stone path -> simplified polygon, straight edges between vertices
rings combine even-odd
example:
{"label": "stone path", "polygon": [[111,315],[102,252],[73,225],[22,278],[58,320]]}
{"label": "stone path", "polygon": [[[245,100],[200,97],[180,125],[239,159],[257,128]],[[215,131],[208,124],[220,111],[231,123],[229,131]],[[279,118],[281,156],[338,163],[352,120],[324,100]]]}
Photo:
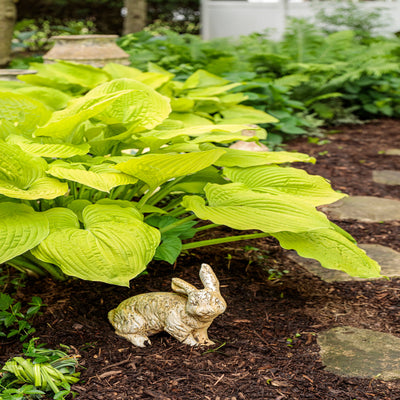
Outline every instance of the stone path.
{"label": "stone path", "polygon": [[[367,329],[360,329],[348,326],[341,326],[319,333],[318,337],[321,359],[327,371],[346,377],[357,377],[373,379],[391,380],[400,379],[400,338],[392,335]],[[321,208],[330,218],[338,220],[356,220],[361,222],[376,223],[391,221],[400,221],[400,200],[381,198],[369,196],[350,196],[332,204]],[[381,265],[383,276],[400,278],[400,253],[388,247],[374,244],[358,244],[369,256]],[[300,257],[294,252],[289,252],[289,257],[315,275],[328,282],[357,280],[362,281],[367,280],[350,276],[342,271],[324,269],[317,261]],[[386,170],[373,171],[372,179],[375,183],[387,185],[400,185],[400,171]],[[396,156],[400,156],[400,149],[390,149],[384,154]]]}
{"label": "stone path", "polygon": [[392,335],[367,329],[360,329],[346,326],[331,329],[327,331],[319,333],[317,341],[321,349],[320,353],[322,361],[328,371],[341,376],[369,378],[373,378],[385,380],[389,380],[400,379],[400,338],[396,337]]}
{"label": "stone path", "polygon": [[381,198],[370,196],[349,196],[351,197],[344,198],[332,204],[322,207],[321,209],[328,214],[330,218],[338,220],[344,220],[355,219],[361,222],[380,222],[400,220],[400,200]]}

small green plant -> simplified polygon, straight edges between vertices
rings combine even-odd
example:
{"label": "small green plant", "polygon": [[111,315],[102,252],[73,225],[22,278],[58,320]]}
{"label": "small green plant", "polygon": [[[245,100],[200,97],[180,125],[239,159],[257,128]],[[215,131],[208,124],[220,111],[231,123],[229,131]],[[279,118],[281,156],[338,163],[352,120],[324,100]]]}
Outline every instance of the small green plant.
{"label": "small green plant", "polygon": [[69,395],[75,396],[77,394],[71,391],[71,384],[78,382],[80,374],[75,371],[78,365],[76,357],[71,356],[60,350],[47,349],[43,347],[45,345],[35,345],[35,341],[39,338],[34,338],[24,347],[23,356],[17,356],[7,361],[0,371],[0,391],[1,399],[6,400],[16,400],[28,398],[33,399],[41,399],[49,393],[54,400],[64,399]]}
{"label": "small green plant", "polygon": [[281,279],[284,275],[289,273],[289,271],[287,270],[280,270],[273,268],[269,268],[268,270],[267,268],[268,276],[268,280],[272,281],[275,280]]}
{"label": "small green plant", "polygon": [[297,340],[298,339],[302,336],[301,335],[300,333],[296,333],[293,338],[290,338],[290,337],[286,339],[286,343],[288,347],[293,347],[293,345]]}
{"label": "small green plant", "polygon": [[21,312],[22,306],[21,302],[17,302],[9,295],[4,293],[0,293],[0,337],[10,338],[17,335],[19,336],[21,342],[26,340],[27,337],[35,332],[35,328],[29,322],[39,313],[42,306],[43,306],[41,297],[33,297],[30,303],[28,303],[30,306],[25,314]]}

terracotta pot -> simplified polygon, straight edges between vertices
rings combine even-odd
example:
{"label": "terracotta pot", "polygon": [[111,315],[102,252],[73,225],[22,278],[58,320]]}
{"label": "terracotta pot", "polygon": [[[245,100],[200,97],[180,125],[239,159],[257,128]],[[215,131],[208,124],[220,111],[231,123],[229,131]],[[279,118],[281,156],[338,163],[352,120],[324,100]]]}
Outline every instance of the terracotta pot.
{"label": "terracotta pot", "polygon": [[13,81],[17,81],[18,79],[17,80],[18,75],[36,74],[37,72],[33,70],[21,69],[0,69],[0,80]]}
{"label": "terracotta pot", "polygon": [[85,64],[89,64],[96,67],[102,67],[111,62],[125,65],[129,65],[129,55],[116,45],[115,41],[119,37],[116,35],[68,35],[64,36],[55,36],[51,38],[56,42],[52,49],[43,56],[44,62],[49,63],[59,60],[63,60]]}

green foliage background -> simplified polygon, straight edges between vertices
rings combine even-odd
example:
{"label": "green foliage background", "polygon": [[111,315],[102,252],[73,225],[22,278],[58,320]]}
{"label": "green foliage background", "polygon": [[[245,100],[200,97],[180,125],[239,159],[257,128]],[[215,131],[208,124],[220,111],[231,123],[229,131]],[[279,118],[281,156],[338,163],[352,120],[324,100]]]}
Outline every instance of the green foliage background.
{"label": "green foliage background", "polygon": [[[99,32],[104,33],[122,34],[123,19],[121,15],[121,9],[123,6],[124,0],[24,0],[18,3],[18,20],[29,19],[39,20],[46,18],[51,22],[56,21],[83,20],[92,20],[96,25]],[[198,33],[199,13],[199,0],[148,0],[148,25],[162,21],[173,27],[177,31],[185,31],[189,21],[197,27],[192,33]],[[184,21],[174,21],[174,11],[179,11],[179,13],[185,16]]]}

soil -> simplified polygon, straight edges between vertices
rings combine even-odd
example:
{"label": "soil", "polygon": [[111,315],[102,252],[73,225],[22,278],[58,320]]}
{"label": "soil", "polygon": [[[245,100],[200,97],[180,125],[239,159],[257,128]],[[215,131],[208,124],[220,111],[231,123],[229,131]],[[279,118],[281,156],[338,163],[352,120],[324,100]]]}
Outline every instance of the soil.
{"label": "soil", "polygon": [[[32,295],[41,297],[47,306],[34,322],[40,342],[54,348],[64,343],[80,356],[81,381],[73,387],[80,400],[110,399],[209,400],[313,399],[334,400],[368,399],[391,400],[400,399],[400,380],[389,382],[377,379],[344,378],[325,371],[320,359],[316,338],[319,332],[337,326],[346,325],[386,332],[400,337],[400,279],[358,282],[327,283],[312,275],[287,257],[287,253],[273,239],[260,239],[194,250],[182,256],[173,267],[156,261],[149,266],[148,273],[133,281],[130,289],[77,280],[60,283],[50,280],[30,281],[17,293],[20,300],[29,301]],[[192,348],[178,342],[166,334],[152,336],[152,346],[142,349],[115,335],[107,319],[107,312],[129,296],[150,291],[169,291],[171,278],[177,276],[199,286],[198,270],[202,261],[212,265],[221,283],[221,291],[228,304],[226,312],[215,320],[209,330],[210,338],[217,343],[210,348]],[[369,195],[400,199],[400,187],[372,183],[371,176],[373,169],[400,170],[400,157],[382,154],[388,148],[400,148],[400,121],[387,119],[361,125],[341,126],[318,144],[308,142],[306,138],[300,138],[288,144],[288,149],[301,151],[317,157],[316,165],[297,165],[312,173],[319,174],[331,180],[333,187],[352,195]],[[382,244],[400,252],[399,222],[376,224],[335,221],[361,242]],[[21,345],[16,341],[1,344],[0,363],[21,352]],[[233,234],[230,229],[220,229],[218,236]]]}

